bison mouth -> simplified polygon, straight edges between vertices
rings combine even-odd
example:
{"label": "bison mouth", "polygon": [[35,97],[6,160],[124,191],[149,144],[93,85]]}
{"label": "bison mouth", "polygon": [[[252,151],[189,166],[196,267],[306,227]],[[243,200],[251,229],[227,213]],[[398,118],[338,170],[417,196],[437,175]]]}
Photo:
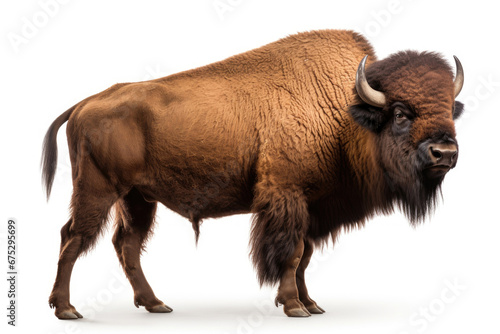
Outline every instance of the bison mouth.
{"label": "bison mouth", "polygon": [[451,169],[451,167],[447,165],[434,165],[424,169],[424,175],[428,178],[439,178],[444,177],[447,172]]}
{"label": "bison mouth", "polygon": [[433,164],[428,161],[426,156],[420,156],[416,154],[411,157],[412,163],[407,165],[403,170],[406,174],[404,177],[402,173],[387,172],[387,181],[397,204],[413,225],[414,224],[424,221],[428,214],[434,210],[440,193],[440,186],[446,174],[452,167],[445,164]]}

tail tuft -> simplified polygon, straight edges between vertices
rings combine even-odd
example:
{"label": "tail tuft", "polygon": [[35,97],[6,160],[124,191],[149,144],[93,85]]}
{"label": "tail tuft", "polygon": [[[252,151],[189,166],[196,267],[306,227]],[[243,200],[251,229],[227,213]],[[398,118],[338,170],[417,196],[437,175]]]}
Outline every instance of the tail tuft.
{"label": "tail tuft", "polygon": [[200,232],[200,226],[201,222],[200,218],[191,213],[189,220],[191,221],[193,230],[194,230],[195,234],[195,242],[197,246],[199,238]]}
{"label": "tail tuft", "polygon": [[41,164],[42,174],[42,183],[46,191],[47,199],[50,197],[51,190],[55,175],[57,166],[58,151],[57,150],[57,134],[58,130],[69,118],[71,114],[76,107],[76,105],[59,116],[50,126],[43,140]]}

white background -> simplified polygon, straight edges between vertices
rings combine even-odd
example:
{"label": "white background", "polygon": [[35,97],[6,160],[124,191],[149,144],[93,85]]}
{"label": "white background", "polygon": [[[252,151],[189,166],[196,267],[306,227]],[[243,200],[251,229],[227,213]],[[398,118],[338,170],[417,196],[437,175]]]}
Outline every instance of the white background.
{"label": "white background", "polygon": [[[197,1],[68,1],[44,10],[43,1],[3,1],[0,9],[1,35],[1,175],[1,251],[5,253],[6,219],[13,216],[19,223],[19,267],[18,332],[47,333],[135,333],[140,332],[287,333],[327,332],[332,333],[499,333],[500,251],[498,144],[500,73],[498,63],[498,12],[488,1],[461,2],[420,0],[328,1],[201,0]],[[141,263],[156,295],[175,310],[170,314],[152,314],[133,306],[133,292],[116,260],[109,229],[93,252],[76,263],[72,278],[71,301],[86,318],[70,322],[57,321],[47,303],[56,272],[60,228],[67,220],[71,186],[70,169],[64,127],[59,131],[59,163],[51,200],[47,203],[41,188],[39,166],[42,138],[51,122],[73,104],[118,82],[146,80],[207,64],[301,31],[327,28],[355,29],[369,37],[380,59],[396,51],[407,49],[439,51],[449,59],[456,54],[464,65],[466,81],[459,99],[466,103],[466,111],[457,128],[461,152],[458,165],[446,178],[443,189],[444,201],[431,219],[414,230],[400,213],[371,220],[364,229],[343,234],[333,251],[331,247],[315,254],[307,277],[310,294],[327,313],[304,319],[286,318],[281,309],[271,307],[275,291],[271,288],[260,289],[248,257],[249,215],[204,221],[197,249],[190,223],[162,207],[159,211],[156,232]],[[6,323],[6,281],[2,279],[0,326],[14,332]],[[26,38],[16,47],[9,39]],[[36,32],[25,27],[30,24],[38,25]],[[5,255],[1,256],[2,268],[6,268]],[[448,285],[459,285],[458,290],[449,290]]]}

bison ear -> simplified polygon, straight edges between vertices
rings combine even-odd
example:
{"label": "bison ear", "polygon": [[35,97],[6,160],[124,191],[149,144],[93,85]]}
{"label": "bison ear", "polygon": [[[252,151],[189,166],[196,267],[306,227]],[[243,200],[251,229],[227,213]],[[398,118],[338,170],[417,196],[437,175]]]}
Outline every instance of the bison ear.
{"label": "bison ear", "polygon": [[383,113],[382,109],[366,104],[358,104],[350,106],[349,111],[354,120],[359,124],[369,130],[377,133],[381,131],[386,118],[384,113]]}
{"label": "bison ear", "polygon": [[459,119],[462,114],[464,110],[464,105],[462,102],[456,101],[455,102],[453,112],[453,120]]}

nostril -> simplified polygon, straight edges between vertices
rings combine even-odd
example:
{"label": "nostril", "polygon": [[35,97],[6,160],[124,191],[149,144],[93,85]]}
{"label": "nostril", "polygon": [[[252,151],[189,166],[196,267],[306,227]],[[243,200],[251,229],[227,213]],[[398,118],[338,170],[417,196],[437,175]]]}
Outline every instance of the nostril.
{"label": "nostril", "polygon": [[433,157],[436,158],[437,161],[441,160],[443,156],[442,155],[441,151],[434,149],[431,145],[430,150],[430,151]]}

